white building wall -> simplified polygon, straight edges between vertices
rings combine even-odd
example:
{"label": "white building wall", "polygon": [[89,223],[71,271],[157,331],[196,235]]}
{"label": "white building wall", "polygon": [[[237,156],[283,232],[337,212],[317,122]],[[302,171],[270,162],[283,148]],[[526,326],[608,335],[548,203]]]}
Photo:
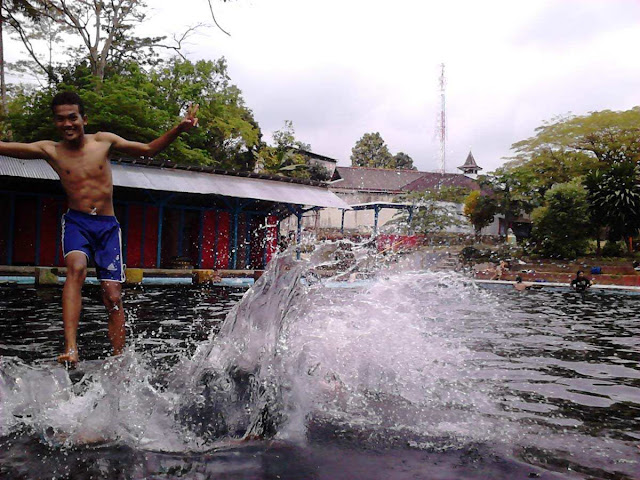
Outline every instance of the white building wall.
{"label": "white building wall", "polygon": [[[309,212],[303,216],[302,227],[307,230],[324,229],[340,230],[342,223],[342,209],[326,208],[315,212]],[[346,210],[344,216],[344,226],[345,232],[372,233],[375,220],[375,211],[371,210]],[[375,202],[381,202],[392,203],[398,199],[395,195],[371,194],[355,193],[344,194],[340,192],[334,192],[350,205]],[[474,230],[472,226],[463,215],[463,205],[450,203],[451,207],[456,211],[460,219],[465,225],[458,227],[449,227],[445,231],[450,233],[473,234]],[[384,208],[379,211],[378,224],[378,231],[384,230],[384,226],[392,220],[398,211],[397,209]],[[281,233],[297,229],[297,220],[296,216],[291,216],[281,222]],[[481,230],[481,235],[498,235],[499,222],[497,214],[491,224]]]}

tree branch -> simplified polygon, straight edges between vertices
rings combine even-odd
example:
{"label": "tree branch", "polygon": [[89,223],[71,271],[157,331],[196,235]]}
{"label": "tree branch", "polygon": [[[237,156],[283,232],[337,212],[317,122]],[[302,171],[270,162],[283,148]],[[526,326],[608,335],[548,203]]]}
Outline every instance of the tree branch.
{"label": "tree branch", "polygon": [[208,2],[210,9],[212,18],[216,26],[224,33],[229,36],[231,36],[230,33],[229,33],[222,28],[218,23],[215,17],[212,5],[211,0],[208,0]]}

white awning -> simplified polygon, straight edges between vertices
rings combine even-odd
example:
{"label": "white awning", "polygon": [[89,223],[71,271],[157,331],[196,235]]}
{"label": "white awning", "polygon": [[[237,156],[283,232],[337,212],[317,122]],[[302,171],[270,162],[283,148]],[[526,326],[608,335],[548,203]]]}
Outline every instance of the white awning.
{"label": "white awning", "polygon": [[[117,164],[112,164],[114,186],[161,191],[222,196],[261,200],[307,206],[327,207],[349,209],[349,205],[326,188],[283,181],[185,170],[174,168],[163,168],[134,164]],[[17,177],[51,180],[58,180],[58,176],[45,160],[23,160],[10,157],[0,156],[0,176]]]}

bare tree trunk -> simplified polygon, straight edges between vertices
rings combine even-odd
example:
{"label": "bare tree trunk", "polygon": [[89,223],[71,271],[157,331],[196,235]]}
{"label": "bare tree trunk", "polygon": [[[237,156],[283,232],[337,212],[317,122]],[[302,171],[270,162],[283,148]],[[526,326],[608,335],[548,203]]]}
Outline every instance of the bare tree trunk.
{"label": "bare tree trunk", "polygon": [[3,21],[1,12],[3,4],[3,0],[0,0],[0,84],[1,106],[1,112],[3,116],[7,114],[7,99],[6,94],[5,71],[4,51],[3,40]]}

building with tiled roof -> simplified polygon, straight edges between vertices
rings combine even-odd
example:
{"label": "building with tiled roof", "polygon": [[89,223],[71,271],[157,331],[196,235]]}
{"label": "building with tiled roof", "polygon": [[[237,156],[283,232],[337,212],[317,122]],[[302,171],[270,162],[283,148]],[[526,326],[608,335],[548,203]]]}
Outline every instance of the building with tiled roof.
{"label": "building with tiled roof", "polygon": [[466,175],[473,176],[477,175],[482,168],[478,166],[473,156],[470,150],[465,162],[462,166],[456,167],[460,170]]}
{"label": "building with tiled roof", "polygon": [[404,187],[425,175],[425,172],[420,172],[416,170],[406,170],[382,169],[363,167],[344,167],[338,166],[331,186],[331,191],[343,193],[356,191],[383,194],[398,194],[404,191]]}
{"label": "building with tiled roof", "polygon": [[[307,221],[308,228],[333,229],[363,232],[376,232],[378,228],[391,220],[397,212],[398,208],[403,208],[401,196],[413,192],[428,192],[440,187],[460,187],[469,190],[480,190],[478,183],[471,177],[461,173],[445,173],[398,169],[383,169],[364,167],[348,167],[336,166],[329,189],[351,206],[352,210],[345,211],[331,208],[312,213]],[[470,172],[476,172],[480,169],[470,151],[464,166]],[[457,208],[461,214],[462,206],[458,204]],[[486,231],[485,234],[493,234],[493,231]]]}

